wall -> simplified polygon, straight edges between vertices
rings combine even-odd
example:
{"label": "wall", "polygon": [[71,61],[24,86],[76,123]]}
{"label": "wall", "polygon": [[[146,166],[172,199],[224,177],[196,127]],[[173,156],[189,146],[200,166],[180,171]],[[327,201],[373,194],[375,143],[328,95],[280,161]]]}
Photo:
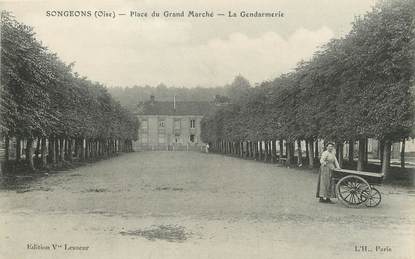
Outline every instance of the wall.
{"label": "wall", "polygon": [[[196,116],[191,115],[179,116],[146,115],[137,116],[140,121],[140,128],[138,134],[138,141],[134,142],[134,150],[185,150],[192,149],[199,150],[201,145],[204,145],[200,138],[201,128],[200,123],[203,116],[198,115]],[[194,129],[190,127],[190,120],[195,120],[195,127]],[[194,142],[190,142],[190,136],[194,134]],[[175,127],[175,120],[177,125],[180,124],[180,127]],[[146,124],[149,127],[146,129]]]}

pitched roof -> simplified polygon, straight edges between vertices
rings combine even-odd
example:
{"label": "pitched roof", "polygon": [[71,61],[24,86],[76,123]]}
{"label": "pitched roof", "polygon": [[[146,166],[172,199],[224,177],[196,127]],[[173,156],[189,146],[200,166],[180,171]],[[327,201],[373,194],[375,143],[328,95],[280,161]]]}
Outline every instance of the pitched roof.
{"label": "pitched roof", "polygon": [[209,112],[209,111],[214,105],[209,102],[176,102],[174,110],[174,102],[160,101],[162,102],[156,101],[148,101],[144,102],[141,102],[138,106],[137,114],[142,115],[204,115]]}

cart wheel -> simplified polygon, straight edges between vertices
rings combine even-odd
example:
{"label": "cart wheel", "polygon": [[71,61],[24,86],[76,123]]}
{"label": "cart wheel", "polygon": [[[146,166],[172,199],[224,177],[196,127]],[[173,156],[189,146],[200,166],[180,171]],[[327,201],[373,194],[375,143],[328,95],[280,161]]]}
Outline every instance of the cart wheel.
{"label": "cart wheel", "polygon": [[368,193],[371,193],[371,188],[369,184],[366,180],[361,177],[353,175],[349,175],[344,177],[339,180],[336,186],[336,193],[338,198],[341,203],[348,207],[357,208],[363,206],[368,198]]}
{"label": "cart wheel", "polygon": [[379,205],[381,201],[381,194],[379,190],[374,187],[371,187],[371,191],[369,192],[365,192],[362,194],[367,196],[365,204],[368,207],[375,207]]}

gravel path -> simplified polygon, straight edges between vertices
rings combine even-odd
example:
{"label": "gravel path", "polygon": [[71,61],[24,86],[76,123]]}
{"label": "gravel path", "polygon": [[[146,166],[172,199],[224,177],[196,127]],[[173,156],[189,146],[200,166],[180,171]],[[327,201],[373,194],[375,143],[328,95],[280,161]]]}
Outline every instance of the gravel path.
{"label": "gravel path", "polygon": [[14,181],[3,179],[0,192],[0,258],[364,258],[415,258],[415,190],[411,188],[380,186],[384,200],[378,208],[348,209],[339,204],[321,204],[314,198],[317,174],[308,170],[290,169],[279,166],[217,155],[192,152],[142,152],[128,154],[71,170],[33,179],[25,178]]}

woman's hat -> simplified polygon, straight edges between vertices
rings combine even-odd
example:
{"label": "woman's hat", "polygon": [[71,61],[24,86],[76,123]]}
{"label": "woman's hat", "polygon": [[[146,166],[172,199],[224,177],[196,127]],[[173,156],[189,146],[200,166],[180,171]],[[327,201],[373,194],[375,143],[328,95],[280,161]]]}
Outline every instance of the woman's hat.
{"label": "woman's hat", "polygon": [[327,142],[325,146],[328,147],[326,146],[331,145],[335,146],[334,142]]}

